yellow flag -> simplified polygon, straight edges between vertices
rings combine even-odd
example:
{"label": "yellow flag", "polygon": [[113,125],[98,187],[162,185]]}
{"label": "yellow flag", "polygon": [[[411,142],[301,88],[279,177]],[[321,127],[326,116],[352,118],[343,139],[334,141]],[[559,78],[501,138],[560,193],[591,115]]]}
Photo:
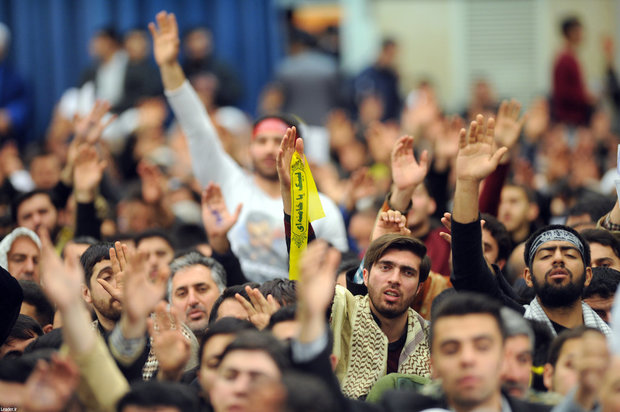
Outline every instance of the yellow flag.
{"label": "yellow flag", "polygon": [[316,186],[309,167],[308,162],[301,158],[299,154],[295,152],[292,157],[290,166],[291,188],[291,199],[292,203],[291,212],[291,237],[289,271],[289,279],[294,280],[298,280],[298,265],[301,254],[306,247],[308,239],[308,222],[317,220],[325,216],[320,200]]}

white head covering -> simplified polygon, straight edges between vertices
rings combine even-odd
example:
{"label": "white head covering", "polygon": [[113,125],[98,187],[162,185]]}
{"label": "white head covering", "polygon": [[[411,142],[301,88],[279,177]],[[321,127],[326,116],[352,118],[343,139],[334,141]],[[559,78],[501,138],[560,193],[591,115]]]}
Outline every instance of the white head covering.
{"label": "white head covering", "polygon": [[37,246],[40,251],[41,249],[41,242],[37,234],[31,230],[24,227],[18,227],[5,237],[0,243],[0,266],[8,271],[8,260],[7,256],[14,242],[17,238],[25,236],[30,238]]}

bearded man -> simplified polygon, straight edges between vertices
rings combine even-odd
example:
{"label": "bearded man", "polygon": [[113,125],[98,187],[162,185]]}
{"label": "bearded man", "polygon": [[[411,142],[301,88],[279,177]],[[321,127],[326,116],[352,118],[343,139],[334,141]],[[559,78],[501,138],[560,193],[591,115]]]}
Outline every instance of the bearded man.
{"label": "bearded man", "polygon": [[341,383],[343,393],[350,398],[365,397],[375,382],[386,374],[395,372],[430,377],[429,325],[411,306],[422,284],[428,276],[430,269],[430,260],[426,254],[426,248],[422,242],[412,237],[396,234],[385,234],[371,243],[365,255],[363,274],[368,291],[367,295],[354,296],[343,287],[337,286],[331,313],[330,323],[334,336],[333,354],[338,358],[335,372]]}
{"label": "bearded man", "polygon": [[592,277],[590,247],[580,234],[568,226],[554,225],[543,227],[531,235],[525,245],[524,251],[526,283],[535,290],[536,295],[529,305],[520,306],[518,297],[497,266],[485,262],[482,249],[480,222],[478,206],[479,183],[495,170],[501,157],[506,151],[505,147],[494,151],[494,121],[490,118],[486,123],[483,115],[478,115],[467,133],[462,129],[460,133],[460,146],[455,169],[457,178],[452,219],[453,274],[451,280],[455,289],[482,293],[498,298],[506,305],[518,311],[527,319],[533,319],[545,323],[554,337],[562,330],[584,325],[598,329],[609,336],[610,328],[581,298],[584,288],[589,285]]}

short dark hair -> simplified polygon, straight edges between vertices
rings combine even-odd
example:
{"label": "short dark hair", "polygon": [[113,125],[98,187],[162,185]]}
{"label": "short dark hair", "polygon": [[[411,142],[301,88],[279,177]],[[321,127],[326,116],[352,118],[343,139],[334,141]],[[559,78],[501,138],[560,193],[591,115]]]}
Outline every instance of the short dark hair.
{"label": "short dark hair", "polygon": [[596,243],[600,244],[604,246],[610,246],[616,257],[620,258],[620,243],[615,236],[611,234],[608,230],[602,229],[586,229],[580,232],[581,236],[589,243]]}
{"label": "short dark hair", "polygon": [[238,293],[247,300],[249,301],[249,296],[245,290],[245,286],[249,286],[255,288],[259,286],[258,283],[253,282],[249,282],[241,285],[235,285],[225,288],[215,301],[212,306],[211,311],[209,317],[209,324],[218,320],[218,315],[217,315],[219,308],[224,301],[228,299],[235,299],[235,295]]}
{"label": "short dark hair", "polygon": [[558,334],[552,342],[550,346],[548,355],[547,362],[548,363],[555,367],[559,358],[560,353],[564,345],[568,340],[580,338],[588,331],[592,331],[603,334],[602,332],[595,328],[583,325],[581,325],[571,329],[567,329]]}
{"label": "short dark hair", "polygon": [[175,244],[172,238],[166,231],[159,229],[149,229],[138,234],[134,237],[134,241],[137,248],[142,240],[155,237],[163,239],[174,251],[175,247]]}
{"label": "short dark hair", "polygon": [[469,292],[460,292],[451,295],[438,304],[431,320],[430,329],[430,345],[432,351],[433,345],[434,328],[440,318],[454,316],[462,316],[474,314],[487,314],[492,316],[496,321],[503,340],[507,335],[505,326],[501,314],[501,305],[496,300],[481,294]]}
{"label": "short dark hair", "polygon": [[102,27],[97,30],[95,34],[95,37],[104,37],[109,39],[116,43],[118,45],[122,44],[122,39],[120,35],[117,30],[113,27],[109,26],[105,27]]}
{"label": "short dark hair", "polygon": [[146,382],[137,382],[132,385],[130,391],[125,394],[119,401],[117,405],[117,411],[122,412],[128,406],[132,405],[145,407],[168,406],[177,408],[182,412],[191,412],[199,410],[200,406],[198,395],[190,386],[175,382],[164,382],[154,380]]}
{"label": "short dark hair", "polygon": [[524,251],[524,260],[528,268],[532,271],[532,261],[530,261],[530,250],[532,246],[535,239],[541,234],[550,230],[564,230],[571,233],[577,237],[584,247],[584,253],[582,257],[585,267],[591,267],[591,259],[590,248],[588,242],[574,229],[568,226],[554,224],[556,225],[548,225],[540,228],[530,235],[525,244]]}
{"label": "short dark hair", "polygon": [[579,19],[575,16],[569,16],[562,20],[561,25],[561,30],[564,37],[568,37],[568,36],[573,29],[577,27],[581,27],[582,25]]}
{"label": "short dark hair", "polygon": [[496,217],[486,213],[481,214],[481,219],[486,221],[482,229],[488,230],[491,235],[498,245],[498,260],[508,260],[512,249],[512,243],[510,235],[503,223],[500,222]]}
{"label": "short dark hair", "polygon": [[202,358],[205,344],[214,336],[226,334],[236,334],[245,330],[256,330],[256,327],[250,322],[246,320],[230,317],[225,317],[210,324],[206,332],[201,340],[198,359],[200,364]]}
{"label": "short dark hair", "polygon": [[286,348],[282,343],[269,332],[248,330],[240,332],[236,337],[226,348],[222,353],[220,361],[224,360],[229,353],[240,350],[251,351],[261,351],[268,355],[274,362],[282,373],[290,368],[290,362]]}
{"label": "short dark hair", "polygon": [[297,300],[296,291],[296,281],[285,279],[274,279],[262,283],[259,288],[260,292],[266,297],[270,295],[282,306],[295,304]]}
{"label": "short dark hair", "polygon": [[35,318],[42,327],[49,324],[53,324],[54,315],[55,311],[54,308],[45,295],[40,285],[39,284],[29,280],[18,280],[23,292],[23,302],[27,303],[34,306],[36,313]]}
{"label": "short dark hair", "polygon": [[612,208],[614,201],[605,196],[592,194],[580,198],[569,210],[566,217],[575,216],[580,216],[586,214],[590,217],[590,221],[594,223],[596,222]]}
{"label": "short dark hair", "polygon": [[513,187],[517,188],[522,191],[526,198],[529,204],[530,203],[537,203],[538,199],[537,200],[536,192],[529,187],[523,184],[511,182],[505,183],[502,189],[508,187]]}
{"label": "short dark hair", "polygon": [[95,265],[103,260],[110,260],[110,254],[109,252],[110,248],[114,248],[114,244],[110,242],[99,242],[90,246],[89,246],[79,259],[84,271],[86,287],[90,289],[90,281],[93,274],[93,270]]}
{"label": "short dark hair", "polygon": [[431,264],[430,259],[426,254],[427,250],[425,245],[419,240],[412,237],[398,234],[385,234],[371,242],[365,254],[364,267],[369,273],[373,265],[386,253],[391,250],[399,250],[408,251],[421,258],[421,262],[419,270],[419,283],[424,282],[427,278],[430,271]]}
{"label": "short dark hair", "polygon": [[28,339],[35,338],[44,334],[42,329],[38,322],[33,318],[27,315],[19,314],[17,319],[7,338],[5,342],[9,342],[16,339],[20,340],[24,340]]}
{"label": "short dark hair", "polygon": [[18,214],[18,210],[21,205],[26,201],[35,196],[41,194],[48,196],[51,203],[55,208],[55,209],[59,209],[60,207],[57,200],[54,196],[49,190],[43,189],[36,189],[31,191],[17,195],[11,204],[11,214],[13,223],[17,223]]}
{"label": "short dark hair", "polygon": [[593,275],[590,283],[584,290],[581,298],[586,299],[597,295],[604,299],[614,298],[620,282],[620,272],[614,269],[607,267],[595,267],[591,269]]}
{"label": "short dark hair", "polygon": [[288,321],[294,321],[296,318],[296,312],[297,308],[296,305],[286,305],[288,306],[283,306],[273,313],[270,318],[269,323],[266,328],[268,330],[272,330],[274,326],[278,323]]}

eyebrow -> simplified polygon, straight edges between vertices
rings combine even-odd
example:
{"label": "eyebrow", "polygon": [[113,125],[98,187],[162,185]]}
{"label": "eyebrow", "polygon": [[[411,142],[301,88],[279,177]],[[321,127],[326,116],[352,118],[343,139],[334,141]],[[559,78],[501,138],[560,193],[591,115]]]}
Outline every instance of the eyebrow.
{"label": "eyebrow", "polygon": [[559,246],[548,246],[547,247],[541,246],[536,253],[538,254],[541,251],[554,251],[559,248],[561,251],[572,250],[579,252],[579,250],[574,246],[565,245]]}
{"label": "eyebrow", "polygon": [[378,261],[377,264],[381,264],[381,263],[390,265],[398,267],[401,271],[404,270],[410,270],[416,273],[419,271],[415,268],[407,265],[398,265],[394,262],[389,260],[384,260],[382,259]]}
{"label": "eyebrow", "polygon": [[107,266],[102,269],[101,269],[97,275],[97,278],[102,277],[100,276],[105,275],[109,273],[114,273],[112,268],[111,266]]}

